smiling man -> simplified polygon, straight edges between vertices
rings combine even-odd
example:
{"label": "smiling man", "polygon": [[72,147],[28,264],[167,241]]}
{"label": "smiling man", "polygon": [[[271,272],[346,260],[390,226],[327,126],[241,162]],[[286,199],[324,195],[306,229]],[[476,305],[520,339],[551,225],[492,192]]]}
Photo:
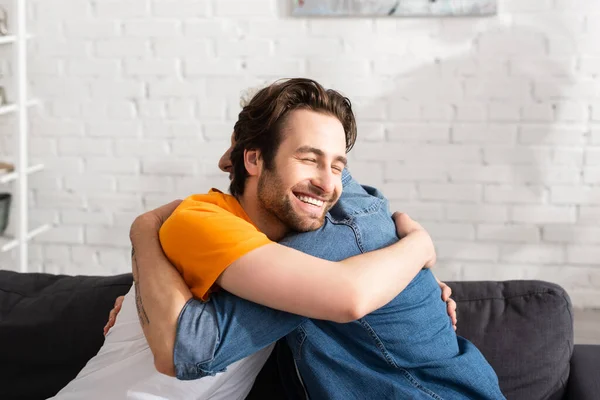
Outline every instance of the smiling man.
{"label": "smiling man", "polygon": [[[229,365],[264,348],[284,336],[294,356],[285,376],[293,376],[298,371],[303,383],[302,397],[320,398],[503,399],[495,373],[474,345],[455,334],[436,280],[428,268],[436,262],[431,239],[422,227],[404,214],[391,219],[386,201],[376,189],[361,186],[344,170],[346,153],[353,146],[357,129],[348,99],[308,79],[294,79],[274,84],[260,91],[240,113],[231,150],[220,165],[231,174],[231,196],[212,189],[208,194],[191,196],[182,202],[163,225],[161,215],[150,213],[137,219],[132,227],[133,263],[140,319],[158,371],[184,379],[195,379],[220,373]],[[158,246],[157,230],[160,226],[160,243],[173,268]]]}

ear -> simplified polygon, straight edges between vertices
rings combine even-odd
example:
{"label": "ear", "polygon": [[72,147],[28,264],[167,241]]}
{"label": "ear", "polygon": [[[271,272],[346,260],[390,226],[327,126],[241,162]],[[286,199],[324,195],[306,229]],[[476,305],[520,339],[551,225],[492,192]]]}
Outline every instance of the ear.
{"label": "ear", "polygon": [[252,149],[254,150],[244,150],[244,161],[245,167],[250,177],[251,176],[257,176],[261,173],[262,169],[262,160],[260,150]]}

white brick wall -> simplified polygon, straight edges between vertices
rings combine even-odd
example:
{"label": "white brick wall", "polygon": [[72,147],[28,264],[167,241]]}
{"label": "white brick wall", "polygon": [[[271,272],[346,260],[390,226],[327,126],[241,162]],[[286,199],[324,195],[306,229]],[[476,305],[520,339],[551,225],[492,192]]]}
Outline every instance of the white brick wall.
{"label": "white brick wall", "polygon": [[[380,187],[391,200],[392,208],[410,213],[430,230],[439,248],[439,277],[446,279],[546,279],[567,287],[576,306],[600,307],[600,49],[600,2],[587,0],[502,0],[499,15],[487,18],[357,19],[299,19],[288,16],[284,0],[175,0],[104,1],[32,0],[31,88],[45,103],[32,116],[31,155],[47,164],[48,170],[32,179],[32,221],[57,221],[58,227],[38,239],[31,250],[32,264],[51,272],[105,274],[128,271],[128,228],[135,215],[162,202],[214,187],[226,188],[227,178],[215,165],[228,140],[239,109],[239,95],[247,88],[282,77],[309,76],[344,92],[355,103],[360,139],[350,155],[350,166],[359,181]],[[10,143],[8,118],[0,119],[0,144]],[[10,262],[13,254],[0,255],[0,263]]]}

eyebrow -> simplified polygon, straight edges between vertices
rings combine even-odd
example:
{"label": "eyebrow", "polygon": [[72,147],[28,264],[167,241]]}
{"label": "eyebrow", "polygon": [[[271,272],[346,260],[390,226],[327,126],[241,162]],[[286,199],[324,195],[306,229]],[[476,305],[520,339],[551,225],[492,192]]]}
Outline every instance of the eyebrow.
{"label": "eyebrow", "polygon": [[[325,156],[325,153],[320,149],[314,147],[308,146],[301,146],[296,150],[296,154],[312,153],[316,155],[321,157]],[[345,167],[347,164],[347,158],[343,156],[336,156],[335,159],[336,161],[341,162]]]}

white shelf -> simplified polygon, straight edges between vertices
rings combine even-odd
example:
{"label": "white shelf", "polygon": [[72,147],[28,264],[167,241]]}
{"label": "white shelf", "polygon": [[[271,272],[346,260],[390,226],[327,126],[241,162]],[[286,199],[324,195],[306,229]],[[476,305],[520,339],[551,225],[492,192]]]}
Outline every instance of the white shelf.
{"label": "white shelf", "polygon": [[[17,41],[18,37],[15,35],[11,35],[0,36],[0,45],[5,44],[9,44],[14,43]],[[26,37],[27,40],[31,39],[34,36],[31,34],[27,34]]]}
{"label": "white shelf", "polygon": [[[0,115],[6,115],[14,112],[18,110],[18,108],[17,104],[11,103],[8,104],[0,106]],[[40,103],[39,100],[35,99],[27,102],[27,106],[30,107],[36,106]]]}
{"label": "white shelf", "polygon": [[2,44],[6,44],[13,43],[16,41],[17,37],[14,35],[8,35],[6,36],[0,36],[0,45]]}
{"label": "white shelf", "polygon": [[[0,239],[0,253],[9,251],[19,246],[19,240],[5,236],[1,236]],[[41,234],[47,231],[51,228],[52,225],[46,224],[28,232],[26,236],[26,240],[28,241]]]}
{"label": "white shelf", "polygon": [[[3,184],[8,183],[17,179],[18,179],[18,172],[14,171],[13,172],[7,173],[0,173],[0,184]],[[40,171],[44,169],[44,164],[38,164],[31,166],[28,168],[26,173],[29,175]]]}
{"label": "white shelf", "polygon": [[11,113],[15,112],[18,108],[16,104],[8,104],[0,106],[0,115],[10,114]]}
{"label": "white shelf", "polygon": [[0,237],[0,252],[16,249],[17,255],[16,259],[20,272],[28,272],[28,243],[30,239],[51,228],[51,225],[43,225],[30,231],[29,220],[29,184],[27,178],[29,174],[44,169],[42,164],[31,166],[28,153],[29,141],[29,107],[38,103],[30,100],[28,86],[28,71],[27,42],[32,36],[28,34],[27,13],[27,0],[13,1],[11,25],[12,31],[8,36],[0,36],[0,43],[11,47],[12,52],[11,65],[12,69],[11,80],[11,95],[16,99],[15,104],[7,104],[0,107],[0,116],[14,113],[14,132],[15,142],[13,150],[6,153],[13,154],[11,162],[14,166],[16,172],[10,172],[0,173],[0,183],[16,181],[13,195],[15,199],[14,212],[10,221],[14,227],[15,237]]}

